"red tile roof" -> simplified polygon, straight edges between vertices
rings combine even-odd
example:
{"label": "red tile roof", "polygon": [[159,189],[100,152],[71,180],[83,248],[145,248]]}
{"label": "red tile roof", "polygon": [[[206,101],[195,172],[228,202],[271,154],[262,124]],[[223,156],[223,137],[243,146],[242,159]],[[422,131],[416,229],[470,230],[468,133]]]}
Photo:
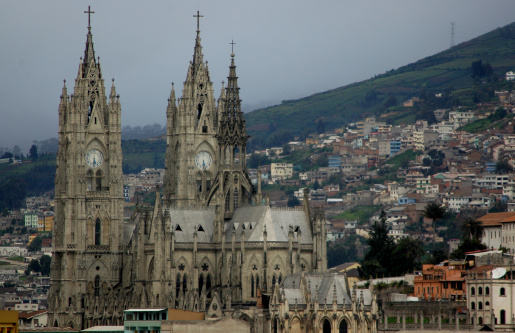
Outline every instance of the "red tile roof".
{"label": "red tile roof", "polygon": [[19,318],[22,319],[29,319],[37,315],[47,312],[49,310],[37,310],[39,311],[21,312],[20,310],[19,314]]}
{"label": "red tile roof", "polygon": [[502,212],[500,213],[491,213],[481,217],[477,220],[482,222],[483,226],[500,226],[500,223],[511,222],[515,222],[515,212]]}

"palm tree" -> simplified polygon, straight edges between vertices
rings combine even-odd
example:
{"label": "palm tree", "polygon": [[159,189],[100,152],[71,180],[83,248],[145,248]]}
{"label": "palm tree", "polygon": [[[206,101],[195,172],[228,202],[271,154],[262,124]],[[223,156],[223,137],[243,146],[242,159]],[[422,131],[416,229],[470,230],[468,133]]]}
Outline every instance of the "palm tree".
{"label": "palm tree", "polygon": [[461,228],[463,233],[465,237],[468,237],[473,239],[480,240],[483,234],[483,225],[481,221],[476,220],[472,218],[467,218],[462,224]]}
{"label": "palm tree", "polygon": [[436,220],[440,219],[446,216],[447,212],[445,208],[440,204],[434,201],[428,203],[425,207],[423,212],[423,216],[432,220],[433,228],[433,251],[435,251],[436,226]]}

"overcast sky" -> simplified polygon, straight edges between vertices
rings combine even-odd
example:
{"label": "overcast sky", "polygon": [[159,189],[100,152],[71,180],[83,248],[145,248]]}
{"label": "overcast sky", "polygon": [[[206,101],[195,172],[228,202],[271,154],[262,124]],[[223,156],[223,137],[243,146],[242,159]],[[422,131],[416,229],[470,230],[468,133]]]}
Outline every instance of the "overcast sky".
{"label": "overcast sky", "polygon": [[92,5],[91,23],[95,51],[100,60],[108,90],[113,76],[122,105],[122,124],[134,126],[158,123],[164,125],[166,107],[172,81],[176,83],[177,98],[181,93],[189,62],[192,58],[196,26],[194,15],[198,9],[203,16],[200,21],[204,59],[208,61],[211,79],[214,84],[215,97],[219,96],[222,81],[227,78],[231,49],[230,41],[234,38],[237,70],[245,111],[276,104],[282,100],[298,98],[365,79],[447,49],[451,42],[451,22],[455,22],[455,44],[460,43],[514,21],[515,0],[323,0],[262,0],[134,1],[124,0],[58,1],[26,0],[21,1],[1,1],[0,13],[0,147],[12,147],[18,143],[26,154],[33,140],[42,140],[57,136],[59,98],[64,78],[70,95],[78,71],[79,57],[83,55],[87,30],[87,6]]}

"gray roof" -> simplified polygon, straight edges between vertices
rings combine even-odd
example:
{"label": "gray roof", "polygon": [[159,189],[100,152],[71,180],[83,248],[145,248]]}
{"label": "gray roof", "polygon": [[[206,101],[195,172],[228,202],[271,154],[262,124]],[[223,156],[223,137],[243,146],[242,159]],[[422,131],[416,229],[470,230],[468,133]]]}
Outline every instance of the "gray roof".
{"label": "gray roof", "polygon": [[[311,297],[310,301],[314,301],[317,295],[319,304],[333,304],[334,295],[336,295],[337,304],[351,304],[351,292],[344,275],[328,273],[305,274],[305,280],[306,290],[310,290]],[[297,274],[287,276],[284,281],[281,287],[281,293],[284,292],[284,296],[288,300],[289,304],[305,304],[307,295],[303,295],[301,285],[301,276]],[[372,296],[369,289],[359,289],[355,291],[358,302],[363,296],[364,305],[370,305],[372,301]]]}
{"label": "gray roof", "polygon": [[175,234],[175,241],[179,243],[193,243],[193,237],[195,230],[197,233],[197,241],[203,243],[212,242],[214,230],[213,224],[215,217],[215,209],[204,209],[198,208],[200,209],[170,209],[169,212],[171,224],[171,230],[174,230]]}
{"label": "gray roof", "polygon": [[225,230],[226,238],[230,240],[233,230],[235,231],[236,240],[240,241],[242,230],[245,236],[245,241],[264,241],[263,232],[266,227],[268,242],[288,242],[288,235],[290,226],[292,226],[294,233],[294,242],[297,242],[298,232],[300,230],[302,244],[312,244],[312,237],[310,223],[303,210],[283,209],[273,209],[267,206],[245,206],[237,209],[232,219],[225,223]]}
{"label": "gray roof", "polygon": [[124,223],[122,226],[123,245],[126,246],[128,245],[131,239],[136,226],[136,223]]}

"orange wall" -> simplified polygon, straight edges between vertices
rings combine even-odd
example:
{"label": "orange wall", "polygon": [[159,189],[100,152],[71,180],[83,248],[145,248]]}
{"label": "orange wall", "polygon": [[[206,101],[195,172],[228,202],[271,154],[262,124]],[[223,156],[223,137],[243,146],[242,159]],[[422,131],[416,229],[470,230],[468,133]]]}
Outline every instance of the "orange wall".
{"label": "orange wall", "polygon": [[200,312],[187,311],[183,310],[175,309],[168,309],[169,313],[168,314],[168,320],[184,320],[188,321],[197,320],[204,320],[205,318],[204,313]]}

